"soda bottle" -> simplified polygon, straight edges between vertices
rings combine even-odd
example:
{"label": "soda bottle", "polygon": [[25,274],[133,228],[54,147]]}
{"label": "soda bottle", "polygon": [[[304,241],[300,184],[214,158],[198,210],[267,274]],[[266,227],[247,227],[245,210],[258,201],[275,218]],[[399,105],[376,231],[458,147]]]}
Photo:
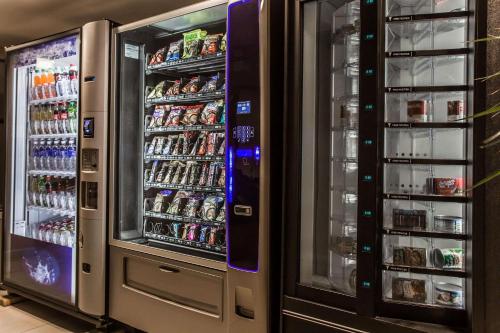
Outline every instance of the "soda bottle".
{"label": "soda bottle", "polygon": [[46,141],[42,139],[41,141],[40,139],[40,143],[38,151],[38,160],[37,167],[38,165],[38,170],[42,170],[46,169],[46,158],[48,153],[46,145]]}
{"label": "soda bottle", "polygon": [[37,170],[37,166],[38,150],[38,141],[34,140],[36,141],[33,141],[31,146],[30,163],[30,169],[33,170]]}
{"label": "soda bottle", "polygon": [[69,75],[69,68],[67,65],[65,68],[64,66],[62,73],[61,72],[62,82],[62,96],[70,96],[71,94],[71,87]]}
{"label": "soda bottle", "polygon": [[40,78],[41,78],[42,93],[43,97],[41,98],[50,98],[50,91],[49,91],[47,75],[46,70],[42,69]]}
{"label": "soda bottle", "polygon": [[46,176],[45,183],[45,201],[44,206],[49,207],[51,207],[52,197],[52,187],[51,176]]}
{"label": "soda bottle", "polygon": [[60,121],[59,122],[59,133],[63,134],[64,133],[69,133],[68,120],[68,111],[67,111],[65,103],[61,102],[58,106],[58,116]]}
{"label": "soda bottle", "polygon": [[59,185],[58,183],[59,193],[59,208],[65,210],[63,209],[67,209],[66,190],[66,184],[67,180],[65,179],[60,178]]}
{"label": "soda bottle", "polygon": [[38,186],[38,181],[37,177],[33,176],[30,177],[29,194],[29,200],[31,205],[35,205],[37,204]]}
{"label": "soda bottle", "polygon": [[68,122],[68,128],[67,128],[70,133],[76,133],[77,131],[77,102],[75,101],[71,101],[67,104]]}
{"label": "soda bottle", "polygon": [[43,93],[42,86],[41,77],[39,69],[35,69],[35,72],[33,80],[33,85],[32,96],[34,100],[43,98]]}
{"label": "soda bottle", "polygon": [[59,132],[59,111],[58,104],[55,103],[50,105],[52,116],[51,130],[53,134],[58,134]]}
{"label": "soda bottle", "polygon": [[60,67],[56,67],[54,75],[56,87],[57,96],[62,97],[60,96],[64,96],[63,79],[63,75],[62,71]]}
{"label": "soda bottle", "polygon": [[43,206],[45,201],[45,193],[46,189],[45,184],[45,177],[43,176],[39,176],[38,179],[38,193],[37,197],[36,202],[38,206]]}
{"label": "soda bottle", "polygon": [[70,82],[71,92],[73,95],[77,95],[78,93],[79,84],[78,75],[78,68],[76,65],[72,64],[71,64],[69,68],[69,76]]}
{"label": "soda bottle", "polygon": [[55,74],[53,70],[51,69],[50,69],[47,74],[47,80],[48,84],[49,94],[51,98],[57,97],[57,93],[55,79]]}
{"label": "soda bottle", "polygon": [[37,134],[37,115],[39,107],[38,105],[34,104],[30,106],[30,134],[34,135]]}

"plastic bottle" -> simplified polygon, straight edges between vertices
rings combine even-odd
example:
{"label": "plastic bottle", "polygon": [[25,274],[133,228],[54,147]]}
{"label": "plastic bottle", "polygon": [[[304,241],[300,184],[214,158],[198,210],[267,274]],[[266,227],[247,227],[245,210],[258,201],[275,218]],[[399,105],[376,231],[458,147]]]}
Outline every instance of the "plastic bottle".
{"label": "plastic bottle", "polygon": [[68,116],[68,111],[65,103],[61,102],[58,106],[59,125],[59,133],[69,133]]}
{"label": "plastic bottle", "polygon": [[47,78],[48,84],[49,94],[51,98],[57,97],[57,93],[55,81],[55,75],[53,69],[49,70],[47,74]]}
{"label": "plastic bottle", "polygon": [[30,165],[30,169],[33,170],[37,170],[38,159],[39,149],[39,145],[38,141],[34,140],[31,148]]}
{"label": "plastic bottle", "polygon": [[34,135],[37,134],[37,119],[39,107],[37,104],[34,104],[30,106],[30,134]]}
{"label": "plastic bottle", "polygon": [[66,97],[71,95],[71,87],[69,75],[69,68],[67,65],[65,68],[64,66],[62,73],[61,72],[62,82],[62,96],[66,96]]}
{"label": "plastic bottle", "polygon": [[[34,100],[40,99],[39,91],[39,87],[41,87],[41,80],[40,71],[37,69],[35,69],[35,73],[33,78],[32,97]],[[42,92],[41,90],[40,88],[40,92]]]}
{"label": "plastic bottle", "polygon": [[71,101],[67,103],[68,123],[68,128],[67,128],[69,133],[76,133],[77,131],[77,102],[75,101]]}
{"label": "plastic bottle", "polygon": [[57,96],[62,97],[60,96],[64,96],[63,78],[63,74],[61,69],[60,67],[56,67],[54,75],[56,88]]}
{"label": "plastic bottle", "polygon": [[45,183],[45,177],[43,176],[39,176],[38,179],[38,188],[37,205],[39,206],[43,206],[45,201],[45,194],[46,190]]}
{"label": "plastic bottle", "polygon": [[76,95],[78,94],[79,83],[78,76],[78,68],[76,65],[72,64],[71,64],[69,68],[69,76],[70,82],[71,94]]}
{"label": "plastic bottle", "polygon": [[76,170],[76,147],[75,140],[73,139],[69,139],[68,141],[68,145],[66,149],[66,158],[65,160],[66,166],[65,170],[72,171]]}
{"label": "plastic bottle", "polygon": [[42,98],[50,98],[50,93],[48,85],[48,80],[46,70],[42,69],[40,78],[41,76],[42,94]]}

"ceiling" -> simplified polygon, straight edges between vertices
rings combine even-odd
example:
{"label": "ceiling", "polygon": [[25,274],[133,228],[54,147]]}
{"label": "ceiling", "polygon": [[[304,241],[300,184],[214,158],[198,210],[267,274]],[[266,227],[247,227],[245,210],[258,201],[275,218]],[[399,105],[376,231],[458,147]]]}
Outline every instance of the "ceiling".
{"label": "ceiling", "polygon": [[21,43],[78,27],[88,22],[105,18],[124,24],[159,14],[198,2],[197,0],[69,0],[0,0],[0,58],[4,57],[4,47]]}

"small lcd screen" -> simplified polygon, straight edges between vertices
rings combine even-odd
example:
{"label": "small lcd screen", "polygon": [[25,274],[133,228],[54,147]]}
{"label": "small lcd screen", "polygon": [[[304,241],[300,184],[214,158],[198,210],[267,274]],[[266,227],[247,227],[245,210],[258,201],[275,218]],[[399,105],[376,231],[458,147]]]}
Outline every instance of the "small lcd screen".
{"label": "small lcd screen", "polygon": [[94,118],[84,118],[83,123],[83,136],[86,138],[93,138],[94,136]]}
{"label": "small lcd screen", "polygon": [[251,112],[251,105],[250,101],[239,101],[238,103],[237,101],[237,106],[236,113],[239,114],[250,114]]}

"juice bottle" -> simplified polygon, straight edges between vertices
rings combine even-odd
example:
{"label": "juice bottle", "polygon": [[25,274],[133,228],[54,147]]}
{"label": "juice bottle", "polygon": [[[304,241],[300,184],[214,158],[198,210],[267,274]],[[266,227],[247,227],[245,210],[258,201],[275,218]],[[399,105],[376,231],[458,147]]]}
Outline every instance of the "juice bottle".
{"label": "juice bottle", "polygon": [[71,92],[73,95],[77,95],[79,86],[78,88],[79,83],[78,78],[78,68],[76,65],[72,64],[71,63],[69,70],[69,78],[70,82]]}
{"label": "juice bottle", "polygon": [[34,79],[35,83],[36,95],[36,99],[42,99],[44,98],[43,89],[43,82],[42,75],[40,70],[36,69],[35,72],[35,77]]}
{"label": "juice bottle", "polygon": [[32,88],[32,99],[34,100],[38,99],[38,86],[40,85],[41,81],[39,70],[35,68],[33,79]]}
{"label": "juice bottle", "polygon": [[49,70],[47,74],[47,79],[48,83],[49,93],[51,98],[57,97],[57,93],[55,81],[55,75],[53,70]]}
{"label": "juice bottle", "polygon": [[43,70],[42,68],[41,75],[41,82],[43,93],[42,91],[43,97],[41,98],[50,98],[50,93],[48,85],[48,80],[46,70]]}

